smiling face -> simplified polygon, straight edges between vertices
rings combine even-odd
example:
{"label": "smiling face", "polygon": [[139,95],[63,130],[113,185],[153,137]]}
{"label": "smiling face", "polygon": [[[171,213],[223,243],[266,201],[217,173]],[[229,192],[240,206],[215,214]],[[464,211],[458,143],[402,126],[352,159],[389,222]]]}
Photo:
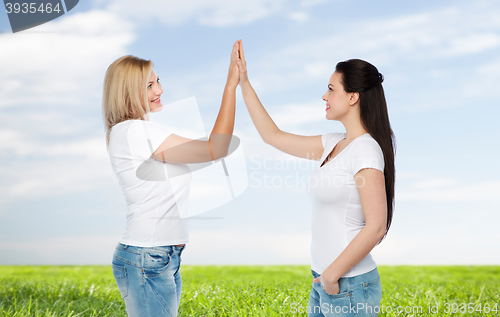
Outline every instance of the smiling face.
{"label": "smiling face", "polygon": [[340,121],[349,111],[351,107],[357,100],[355,93],[348,93],[344,91],[344,87],[341,83],[341,73],[334,72],[329,81],[328,88],[327,92],[323,95],[322,99],[326,102],[326,118],[329,120],[335,120]]}
{"label": "smiling face", "polygon": [[147,96],[149,104],[150,111],[152,112],[156,112],[162,110],[163,106],[160,99],[161,95],[163,92],[162,87],[159,81],[159,78],[153,69],[147,85]]}

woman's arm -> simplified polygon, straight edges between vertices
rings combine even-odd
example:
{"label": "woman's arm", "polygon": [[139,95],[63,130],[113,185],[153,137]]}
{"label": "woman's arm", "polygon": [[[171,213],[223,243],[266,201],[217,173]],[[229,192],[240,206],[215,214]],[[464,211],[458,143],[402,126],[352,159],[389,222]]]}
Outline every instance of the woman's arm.
{"label": "woman's arm", "polygon": [[236,60],[238,57],[238,43],[234,42],[233,47],[227,81],[224,90],[220,109],[212,131],[208,141],[202,141],[186,138],[173,134],[166,138],[164,142],[159,146],[151,156],[153,158],[160,161],[174,163],[196,163],[207,162],[222,158],[227,155],[232,136],[234,126],[235,108],[235,91],[239,81],[239,74]]}
{"label": "woman's arm", "polygon": [[324,289],[327,293],[334,294],[338,294],[339,290],[338,279],[342,276],[367,256],[385,234],[386,230],[387,212],[387,204],[386,197],[384,173],[378,169],[366,168],[359,171],[354,177],[359,193],[363,213],[365,220],[365,225],[344,250],[318,278],[314,279],[314,282],[321,282]]}
{"label": "woman's arm", "polygon": [[251,118],[255,126],[264,142],[286,153],[299,157],[308,159],[319,160],[324,150],[320,135],[314,136],[304,136],[288,133],[280,130],[269,115],[261,103],[256,93],[248,80],[246,63],[241,39],[239,41],[239,52],[240,57],[237,61],[238,67],[240,74],[240,85],[245,103],[249,112]]}

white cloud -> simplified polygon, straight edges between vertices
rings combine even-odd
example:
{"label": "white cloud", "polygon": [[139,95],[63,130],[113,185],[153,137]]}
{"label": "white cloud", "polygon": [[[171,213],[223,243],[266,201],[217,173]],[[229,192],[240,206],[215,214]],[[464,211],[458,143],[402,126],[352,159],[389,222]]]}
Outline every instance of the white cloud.
{"label": "white cloud", "polygon": [[17,154],[22,153],[20,154],[25,154],[29,148],[21,144],[20,140],[21,140],[22,136],[20,132],[15,130],[7,129],[2,129],[0,132],[0,139],[2,142],[0,145],[0,151],[13,151]]}
{"label": "white cloud", "polygon": [[288,15],[289,19],[290,19],[299,23],[303,24],[309,21],[310,17],[311,16],[307,13],[306,12],[296,11],[297,12],[293,12]]}
{"label": "white cloud", "polygon": [[413,186],[416,189],[434,189],[441,188],[458,184],[460,180],[449,178],[438,178],[434,179],[430,179],[416,182]]}
{"label": "white cloud", "polygon": [[273,120],[278,124],[280,128],[284,128],[285,130],[289,128],[297,129],[297,126],[307,124],[311,124],[317,122],[321,122],[325,121],[325,105],[323,102],[315,101],[310,102],[301,104],[287,104],[279,107],[279,109],[274,110],[272,116]]}
{"label": "white cloud", "polygon": [[[7,34],[0,34],[0,88],[0,107],[11,106],[48,104],[55,105],[84,105],[89,95],[96,91],[95,87],[102,85],[105,70],[110,63],[119,56],[126,54],[126,46],[130,44],[135,37],[130,23],[108,12],[95,10],[86,12],[73,14],[34,28],[32,32]],[[45,33],[35,33],[41,31]]]}
{"label": "white cloud", "polygon": [[69,159],[51,160],[47,162],[41,160],[33,162],[27,162],[12,164],[0,170],[1,179],[0,188],[3,198],[11,200],[17,200],[21,198],[25,200],[47,197],[55,197],[70,193],[78,193],[100,189],[106,189],[118,187],[117,181],[110,167],[108,159],[86,159],[77,158]]}
{"label": "white cloud", "polygon": [[423,173],[414,171],[397,171],[397,172],[396,176],[397,180],[419,178],[423,177],[424,175]]}
{"label": "white cloud", "polygon": [[498,47],[500,43],[500,36],[495,33],[491,33],[475,32],[477,33],[468,34],[460,38],[455,38],[450,41],[449,47],[444,49],[442,55],[449,56],[471,54],[481,52],[488,49]]}
{"label": "white cloud", "polygon": [[[432,61],[443,61],[449,58],[473,55],[500,48],[498,9],[492,6],[487,10],[478,3],[468,3],[458,7],[451,7],[443,9],[393,18],[382,18],[367,19],[341,32],[332,32],[330,36],[311,37],[273,51],[248,65],[250,75],[257,91],[261,93],[268,93],[300,87],[306,84],[326,82],[333,71],[337,62],[351,58],[361,58],[372,62],[382,71],[393,86],[400,83],[408,85],[408,76],[412,76],[414,80],[409,80],[410,84],[414,82],[416,74],[420,78],[427,78],[436,73],[437,69],[427,70],[408,68],[416,73],[398,73],[399,65],[428,63]],[[434,101],[433,107],[460,104],[463,100],[460,95],[456,96],[456,86],[449,90],[444,90],[448,85],[439,89],[444,100],[427,97],[435,91],[420,91],[422,96],[427,96],[424,105]],[[439,81],[450,81],[450,75],[455,80],[462,80],[465,88],[467,84],[475,81],[465,72],[453,72]],[[384,70],[393,70],[390,77]],[[481,77],[477,77],[477,82],[482,82]],[[247,53],[247,59],[253,57]]]}
{"label": "white cloud", "polygon": [[389,232],[388,236],[380,245],[376,246],[372,252],[374,259],[378,264],[399,265],[409,264],[414,265],[476,265],[497,264],[500,260],[500,254],[498,251],[498,241],[500,241],[500,234],[491,232],[486,232],[478,234],[474,234],[468,231],[465,226],[448,227],[444,234],[440,234],[439,229],[434,233],[427,234],[411,235],[400,232]]}
{"label": "white cloud", "polygon": [[477,68],[476,67],[476,72],[480,75],[493,75],[497,76],[500,72],[500,59],[495,59],[497,60],[487,62],[487,63]]}
{"label": "white cloud", "polygon": [[83,192],[107,187],[116,186],[116,180],[110,168],[108,155],[106,150],[104,133],[99,136],[92,135],[85,137],[78,136],[86,128],[69,120],[64,120],[66,115],[49,113],[40,115],[34,114],[26,114],[26,121],[20,118],[5,116],[3,124],[13,126],[12,123],[18,122],[18,129],[8,128],[0,129],[0,154],[3,158],[3,163],[0,169],[0,190],[4,199],[12,200],[48,197],[71,193]]}
{"label": "white cloud", "polygon": [[332,2],[332,0],[301,0],[300,3],[301,6],[304,7],[310,7],[322,4],[329,2]]}
{"label": "white cloud", "polygon": [[[0,134],[0,151],[5,158],[1,174],[1,190],[5,199],[44,197],[94,190],[97,184],[103,187],[109,186],[114,181],[105,147],[103,130],[88,132],[90,127],[95,128],[96,123],[92,121],[93,117],[82,118],[77,114],[93,109],[99,112],[103,78],[106,68],[113,60],[127,52],[126,48],[135,37],[132,25],[127,21],[111,13],[98,10],[72,14],[34,28],[28,32],[0,35],[0,107],[16,107],[15,111],[7,112],[2,116]],[[8,156],[14,156],[16,160],[10,160]]]}
{"label": "white cloud", "polygon": [[30,138],[25,132],[9,129],[2,129],[0,132],[0,138],[2,141],[0,144],[0,151],[9,152],[19,157],[31,156],[56,158],[61,157],[74,157],[78,159],[86,158],[93,159],[107,159],[108,157],[105,146],[104,137],[95,137],[78,140],[61,141],[56,143],[39,142],[33,137]]}
{"label": "white cloud", "polygon": [[111,265],[111,261],[114,250],[120,236],[116,235],[90,236],[71,236],[42,238],[38,237],[34,240],[10,242],[0,242],[0,251],[12,256],[2,257],[1,264],[53,265],[84,264],[107,264]]}
{"label": "white cloud", "polygon": [[168,0],[164,1],[152,0],[141,1],[127,0],[114,0],[107,8],[113,12],[117,12],[146,24],[152,18],[158,19],[163,23],[167,25],[177,25],[185,23],[189,21],[194,21],[201,25],[220,27],[235,25],[241,25],[248,24],[276,13],[282,8],[286,0],[243,0],[239,1],[227,0],[214,0],[208,1],[202,0],[180,1]]}
{"label": "white cloud", "polygon": [[[446,185],[458,184],[453,180],[446,180],[444,183],[443,180],[431,180],[423,183],[421,182],[417,183],[416,189],[401,192],[401,191],[396,192],[396,201],[435,201],[452,202],[475,201],[498,201],[499,197],[498,194],[500,191],[500,181],[487,181],[468,185],[456,186],[448,189]],[[427,184],[431,184],[430,188],[425,186]]]}
{"label": "white cloud", "polygon": [[484,64],[476,68],[472,75],[476,76],[483,80],[471,80],[463,85],[461,88],[468,96],[473,96],[478,97],[487,95],[492,97],[500,95],[500,91],[498,88],[500,85],[500,78],[498,75],[500,72],[500,59],[493,60],[486,60]]}

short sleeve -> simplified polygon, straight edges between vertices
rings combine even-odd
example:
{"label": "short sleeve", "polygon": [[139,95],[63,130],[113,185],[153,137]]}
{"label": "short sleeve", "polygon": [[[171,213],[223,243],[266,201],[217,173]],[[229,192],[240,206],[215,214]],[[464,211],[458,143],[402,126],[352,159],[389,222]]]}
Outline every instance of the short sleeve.
{"label": "short sleeve", "polygon": [[329,134],[325,134],[321,136],[321,140],[323,145],[323,148],[326,149],[326,145],[328,141],[332,136],[335,133],[327,133]]}
{"label": "short sleeve", "polygon": [[333,149],[329,147],[332,143],[336,143],[339,139],[346,137],[344,133],[329,133],[321,136],[321,140],[323,145],[324,151],[328,150],[328,153]]}
{"label": "short sleeve", "polygon": [[140,159],[147,160],[172,132],[168,129],[160,125],[151,122],[140,120],[138,120],[132,124],[128,131],[128,142],[132,155]]}
{"label": "short sleeve", "polygon": [[384,156],[382,151],[377,141],[370,137],[365,137],[352,141],[356,143],[351,147],[348,166],[353,176],[357,173],[362,169],[367,168],[374,168],[384,172]]}

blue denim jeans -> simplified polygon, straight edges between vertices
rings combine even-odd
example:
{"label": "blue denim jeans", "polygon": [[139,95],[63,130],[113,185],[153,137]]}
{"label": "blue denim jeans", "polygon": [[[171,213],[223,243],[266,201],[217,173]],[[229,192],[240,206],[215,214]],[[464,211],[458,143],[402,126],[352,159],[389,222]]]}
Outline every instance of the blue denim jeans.
{"label": "blue denim jeans", "polygon": [[[378,316],[382,292],[380,278],[377,268],[373,270],[357,276],[342,278],[338,279],[340,292],[334,295],[326,293],[320,283],[313,283],[309,301],[309,317],[336,317],[359,316],[368,317]],[[313,278],[319,277],[318,273],[312,270]]]}
{"label": "blue denim jeans", "polygon": [[181,254],[185,246],[180,247],[174,246],[140,247],[127,245],[118,243],[113,256],[112,264],[113,274],[117,285],[122,297],[125,301],[128,317],[144,317],[177,316],[177,313],[180,301],[182,284],[181,283],[180,266]]}

